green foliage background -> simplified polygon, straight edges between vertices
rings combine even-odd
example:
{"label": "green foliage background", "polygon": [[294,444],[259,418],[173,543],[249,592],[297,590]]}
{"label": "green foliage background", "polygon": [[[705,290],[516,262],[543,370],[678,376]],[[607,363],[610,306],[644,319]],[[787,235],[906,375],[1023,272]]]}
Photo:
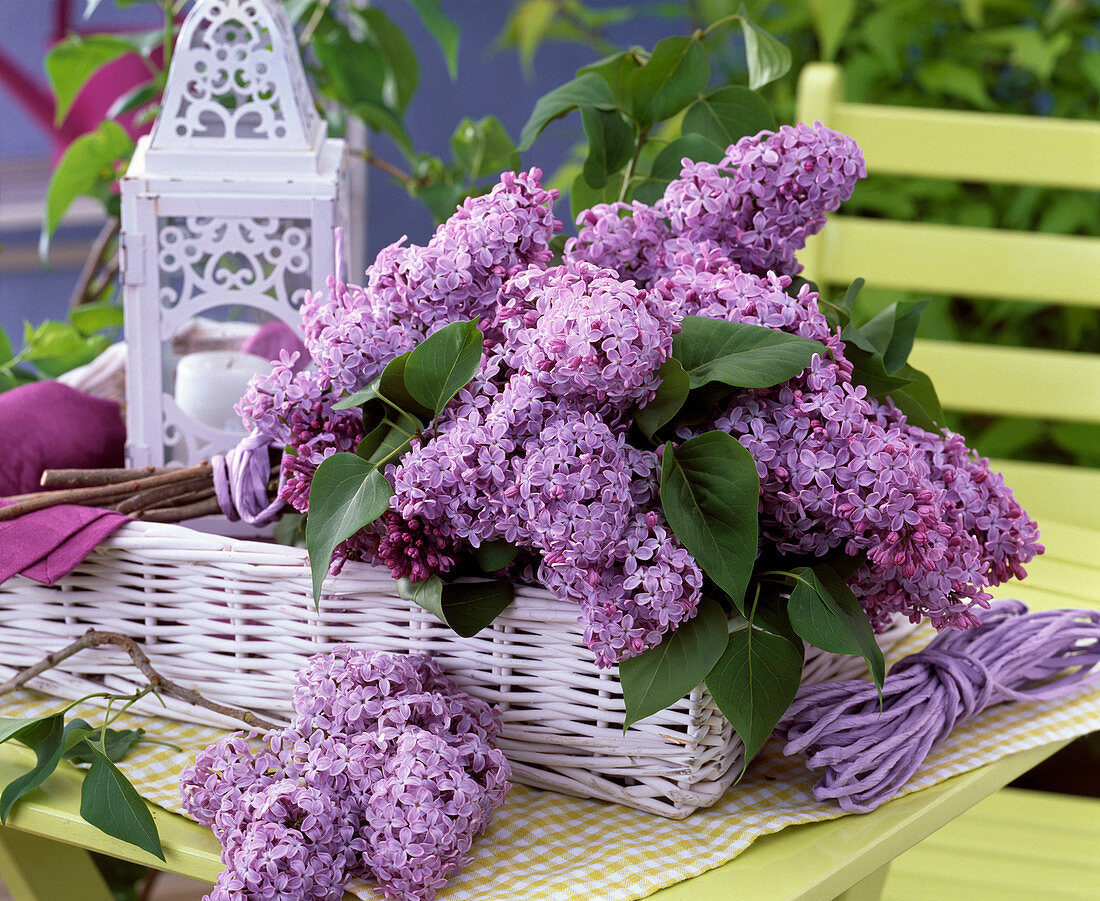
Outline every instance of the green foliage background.
{"label": "green foliage background", "polygon": [[[789,75],[761,89],[780,122],[792,122],[798,74],[803,65],[818,60],[835,61],[844,71],[848,101],[1094,120],[1100,110],[1100,4],[1095,0],[746,0],[750,18],[789,47],[794,63]],[[859,185],[845,209],[854,214],[933,223],[1100,236],[1100,199],[1096,193],[872,175]],[[1100,352],[1100,312],[1083,308],[985,298],[936,297],[922,316],[919,337]],[[684,30],[704,26],[739,10],[741,0],[711,0],[590,7],[577,0],[520,0],[501,34],[500,44],[514,47],[529,66],[537,67],[537,52],[544,43],[562,40],[587,43],[595,53],[607,52],[606,29],[639,14],[659,15],[685,23]],[[1100,467],[1100,426],[948,414],[948,425],[968,436],[969,443],[987,456],[1053,460]],[[747,70],[739,44],[729,43],[723,52],[711,52],[712,72],[732,83],[745,83]],[[859,297],[854,318],[865,320],[892,303],[922,296],[868,287]]]}

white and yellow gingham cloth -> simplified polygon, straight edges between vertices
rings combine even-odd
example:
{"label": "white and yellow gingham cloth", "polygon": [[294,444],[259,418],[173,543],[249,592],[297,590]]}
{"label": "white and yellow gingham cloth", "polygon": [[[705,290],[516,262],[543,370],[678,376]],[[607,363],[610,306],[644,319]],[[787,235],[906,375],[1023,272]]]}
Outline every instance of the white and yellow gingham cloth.
{"label": "white and yellow gingham cloth", "polygon": [[[577,799],[515,785],[486,833],[475,842],[473,862],[436,896],[442,901],[533,901],[570,898],[615,901],[636,899],[730,861],[759,837],[792,825],[836,818],[843,813],[833,804],[815,801],[810,790],[818,777],[805,769],[800,758],[784,758],[775,739],[753,764],[744,780],[715,805],[676,822],[604,802]],[[1100,688],[1057,702],[1000,705],[959,727],[928,759],[902,793],[907,794],[1019,751],[1100,730]],[[137,744],[119,765],[145,798],[180,814],[179,773],[196,753],[225,734],[220,729],[128,714],[115,724],[119,728],[145,728],[147,737],[180,745],[182,753],[157,745]],[[58,708],[56,699],[27,691],[0,699],[0,716],[28,716]],[[916,649],[931,633],[918,633],[890,656],[895,658]],[[368,884],[349,885],[350,892],[364,899],[377,898]]]}

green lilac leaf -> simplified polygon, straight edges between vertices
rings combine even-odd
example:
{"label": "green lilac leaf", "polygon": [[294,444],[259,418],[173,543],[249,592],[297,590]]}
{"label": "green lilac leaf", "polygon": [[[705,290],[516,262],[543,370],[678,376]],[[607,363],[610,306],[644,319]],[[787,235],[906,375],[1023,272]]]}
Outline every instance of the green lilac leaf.
{"label": "green lilac leaf", "polygon": [[905,364],[912,347],[921,314],[929,302],[928,298],[919,300],[895,302],[891,304],[870,320],[859,327],[854,333],[850,326],[848,332],[861,348],[881,355],[885,371],[889,374],[894,374]]}
{"label": "green lilac leaf", "polygon": [[764,388],[786,381],[806,369],[815,354],[824,355],[826,348],[818,342],[763,326],[729,322],[694,316],[685,316],[682,323],[682,331],[673,338],[673,357],[679,361],[688,375],[693,389],[714,381],[737,387]]}
{"label": "green lilac leaf", "polygon": [[738,11],[739,22],[744,39],[750,89],[755,90],[783,76],[792,67],[791,51],[773,36],[755,24],[748,15],[745,5],[741,4]]}
{"label": "green lilac leaf", "polygon": [[107,34],[91,34],[87,35],[71,34],[58,43],[46,54],[45,63],[47,77],[56,99],[55,114],[55,124],[60,125],[65,119],[78,95],[94,74],[104,66],[136,50],[133,44],[122,36]]}
{"label": "green lilac leaf", "polygon": [[[91,727],[84,720],[72,720],[66,727],[66,748],[63,757],[73,763],[88,764],[92,763],[97,749],[92,746],[86,735],[81,739],[81,734],[86,731],[99,743],[99,736],[103,734],[103,730]],[[144,735],[144,730],[138,729],[119,730],[108,728],[102,743],[108,759],[113,762],[123,759],[130,750],[133,745],[141,741]]]}
{"label": "green lilac leaf", "polygon": [[803,648],[800,642],[793,642],[780,635],[747,626],[730,634],[726,649],[706,679],[706,686],[718,707],[742,740],[745,747],[745,766],[764,744],[793,701],[800,685],[803,662]]}
{"label": "green lilac leaf", "polygon": [[328,572],[332,554],[336,546],[382,515],[388,507],[393,490],[378,468],[353,453],[340,453],[326,458],[315,472],[310,489],[310,507],[306,528],[306,543],[311,568],[314,602],[319,603],[322,583]]}
{"label": "green lilac leaf", "polygon": [[334,100],[368,125],[391,136],[406,153],[412,153],[412,144],[401,120],[399,108],[392,103],[397,92],[391,69],[381,50],[367,40],[355,40],[348,30],[326,14],[321,20],[311,45],[319,64],[314,70],[318,91]]}
{"label": "green lilac leaf", "polygon": [[116,122],[108,120],[101,123],[95,131],[78,137],[66,150],[54,170],[47,189],[45,219],[43,229],[43,244],[44,248],[74,200],[81,195],[95,196],[106,202],[108,193],[116,178],[115,167],[130,156],[134,146],[132,140]]}
{"label": "green lilac leaf", "polygon": [[695,617],[665,636],[661,643],[638,656],[623,661],[618,665],[626,712],[624,728],[673,704],[702,682],[726,649],[728,637],[727,618],[720,604],[712,598],[702,598]]}
{"label": "green lilac leaf", "polygon": [[662,380],[653,399],[634,413],[634,421],[645,436],[652,440],[659,429],[673,420],[687,399],[690,387],[690,379],[677,359],[671,358],[663,363],[657,372]]}
{"label": "green lilac leaf", "polygon": [[12,739],[21,740],[20,735],[22,731],[38,723],[45,721],[58,714],[54,713],[48,713],[37,716],[24,718],[20,717],[0,717],[0,744]]}
{"label": "green lilac leaf", "polygon": [[365,38],[378,50],[384,62],[381,98],[384,105],[389,109],[403,114],[416,90],[419,78],[419,65],[415,51],[403,32],[386,13],[376,7],[352,8],[348,11],[363,30]]}
{"label": "green lilac leaf", "polygon": [[849,329],[855,302],[865,283],[864,278],[856,278],[847,288],[840,302],[833,302],[826,296],[819,296],[819,306],[825,314],[831,328]]}
{"label": "green lilac leaf", "polygon": [[699,38],[678,36],[663,39],[657,43],[650,57],[641,68],[632,73],[628,81],[634,118],[644,126],[670,118],[689,104],[705,89],[710,72],[709,59]]}
{"label": "green lilac leaf", "polygon": [[416,400],[408,390],[405,380],[406,368],[411,350],[394,358],[387,363],[380,375],[366,387],[334,404],[334,409],[339,410],[351,409],[379,397],[383,397],[412,416],[422,419],[428,419],[433,415],[433,411]]}
{"label": "green lilac leaf", "polygon": [[69,314],[70,321],[79,333],[86,337],[100,330],[123,327],[124,317],[122,306],[108,302],[99,303],[83,304],[73,308]]}
{"label": "green lilac leaf", "polygon": [[161,91],[160,86],[157,82],[152,81],[147,83],[138,85],[130,90],[123,93],[114,101],[106,113],[106,117],[110,119],[116,119],[126,114],[147,106],[159,100]]}
{"label": "green lilac leaf", "polygon": [[688,134],[673,141],[663,148],[653,161],[647,179],[635,190],[634,197],[644,202],[654,202],[662,197],[669,182],[679,177],[683,167],[682,162],[685,157],[694,161],[719,162],[725,153],[720,147],[701,135]]}
{"label": "green lilac leaf", "polygon": [[640,68],[639,54],[642,48],[634,47],[629,50],[611,55],[582,68],[577,71],[578,76],[590,73],[597,73],[607,82],[617,107],[624,110],[630,109],[630,96],[629,83],[631,75]]}
{"label": "green lilac leaf", "polygon": [[388,464],[397,462],[409,448],[413,439],[421,429],[421,422],[405,414],[391,413],[380,425],[361,441],[356,450],[356,455],[382,471]]}
{"label": "green lilac leaf", "polygon": [[853,372],[851,380],[854,385],[863,385],[867,390],[870,397],[882,398],[895,393],[911,383],[911,378],[900,374],[895,376],[886,374],[882,367],[881,358],[869,356],[859,351],[851,352],[846,350],[845,356],[853,366]]}
{"label": "green lilac leaf", "polygon": [[517,557],[521,550],[519,546],[506,541],[496,540],[482,542],[474,551],[475,558],[480,568],[487,573],[497,572],[507,566]]}
{"label": "green lilac leaf", "polygon": [[684,157],[696,162],[702,161],[719,162],[724,154],[723,148],[702,135],[692,133],[681,136],[664,147],[656,157],[651,167],[650,175],[659,179],[676,179],[682,174]]}
{"label": "green lilac leaf", "polygon": [[754,91],[738,86],[727,86],[708,93],[693,104],[686,112],[682,124],[682,132],[686,135],[690,133],[697,134],[721,148],[727,148],[746,135],[754,135],[763,130],[775,130],[777,126],[775,117],[768,103]]}
{"label": "green lilac leaf", "polygon": [[476,121],[469,118],[462,119],[451,138],[451,145],[454,161],[470,179],[496,174],[503,170],[516,170],[520,169],[521,159],[515,145],[500,120],[493,116],[488,116]]}
{"label": "green lilac leaf", "polygon": [[12,807],[16,801],[37,787],[55,770],[62,756],[63,751],[64,719],[63,714],[57,713],[40,719],[19,731],[16,738],[36,753],[36,765],[28,772],[11,781],[0,794],[0,823],[5,823]]}
{"label": "green lilac leaf", "polygon": [[797,634],[808,643],[830,653],[861,656],[866,662],[876,685],[881,689],[885,675],[885,664],[882,652],[876,641],[872,627],[858,600],[843,578],[828,566],[820,564],[812,568],[800,567],[792,571],[797,580],[788,600],[787,611],[791,625]]}
{"label": "green lilac leaf", "polygon": [[80,813],[84,820],[112,837],[134,845],[164,861],[164,856],[155,822],[143,799],[117,767],[97,749],[93,749],[93,761],[82,783]]}
{"label": "green lilac leaf", "polygon": [[695,558],[703,570],[731,599],[742,613],[745,593],[757,554],[759,479],[753,458],[737,440],[725,432],[711,431],[673,448],[672,441],[664,446],[660,491],[664,514],[676,536]]}
{"label": "green lilac leaf", "polygon": [[606,184],[608,178],[628,162],[635,150],[635,131],[633,126],[625,120],[619,111],[584,107],[581,111],[582,125],[588,141],[588,148],[583,170],[586,181],[592,186],[598,188]]}
{"label": "green lilac leaf", "polygon": [[574,220],[584,211],[599,203],[612,203],[617,201],[621,192],[623,177],[623,173],[615,173],[600,187],[590,186],[582,170],[576,177],[572,183],[570,190],[570,208]]}
{"label": "green lilac leaf", "polygon": [[436,41],[445,59],[450,77],[453,81],[457,76],[457,61],[460,38],[459,27],[442,11],[440,0],[408,0],[419,16],[423,25],[431,34]]}
{"label": "green lilac leaf", "polygon": [[405,365],[404,382],[412,398],[437,414],[477,373],[483,353],[483,336],[474,320],[453,322],[430,335],[411,351]]}
{"label": "green lilac leaf", "polygon": [[587,72],[564,84],[544,95],[538,100],[527,122],[520,133],[519,151],[526,151],[550,122],[578,108],[593,107],[603,109],[614,109],[617,103],[606,80],[596,72]]}
{"label": "green lilac leaf", "polygon": [[889,391],[889,397],[893,402],[906,416],[909,423],[925,430],[935,432],[939,430],[944,419],[944,411],[929,375],[906,364],[897,374],[908,379],[906,383]]}
{"label": "green lilac leaf", "polygon": [[460,636],[466,638],[474,636],[493,621],[513,600],[515,587],[510,581],[482,581],[444,584],[437,576],[432,576],[415,584],[406,579],[399,580],[398,585],[399,596],[420,606],[435,616]]}

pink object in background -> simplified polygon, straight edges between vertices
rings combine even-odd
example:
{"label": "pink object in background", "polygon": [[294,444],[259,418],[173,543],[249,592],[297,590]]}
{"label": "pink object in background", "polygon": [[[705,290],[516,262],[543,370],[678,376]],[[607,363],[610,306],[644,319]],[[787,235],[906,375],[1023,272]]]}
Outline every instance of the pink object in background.
{"label": "pink object in background", "polygon": [[[53,142],[55,159],[76,138],[96,128],[119,97],[138,85],[148,81],[152,75],[146,62],[136,53],[125,56],[105,66],[94,75],[77,97],[65,120],[55,125],[55,100],[40,71],[27,71],[7,54],[0,50],[0,81]],[[54,23],[49,42],[50,47],[70,34],[95,34],[94,30],[83,30],[75,27],[71,0],[54,0]],[[129,113],[116,119],[134,139],[150,130],[152,123],[136,124],[134,113]],[[159,48],[153,52],[150,62],[159,70],[163,60],[163,51]]]}
{"label": "pink object in background", "polygon": [[118,402],[92,397],[55,381],[28,384],[0,394],[0,431],[5,441],[4,459],[0,469],[0,496],[39,491],[40,476],[44,469],[121,467],[124,461],[125,431]]}
{"label": "pink object in background", "polygon": [[265,323],[245,341],[241,348],[244,352],[254,354],[270,361],[278,361],[283,350],[293,353],[298,351],[299,357],[294,367],[295,372],[304,370],[311,361],[310,354],[298,333],[281,320],[273,320]]}

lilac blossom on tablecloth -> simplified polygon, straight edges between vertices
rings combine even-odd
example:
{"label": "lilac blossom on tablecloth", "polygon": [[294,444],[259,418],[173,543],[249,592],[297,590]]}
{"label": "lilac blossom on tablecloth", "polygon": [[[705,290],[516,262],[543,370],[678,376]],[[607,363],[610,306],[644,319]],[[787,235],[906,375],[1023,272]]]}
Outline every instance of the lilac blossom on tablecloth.
{"label": "lilac blossom on tablecloth", "polygon": [[342,648],[312,658],[299,674],[294,694],[295,717],[289,727],[270,731],[258,749],[243,732],[230,735],[204,750],[182,774],[181,791],[185,812],[212,829],[222,843],[225,868],[208,898],[212,901],[296,898],[300,901],[337,901],[351,878],[373,879],[386,897],[428,901],[469,861],[473,840],[485,830],[508,789],[509,765],[494,743],[501,724],[498,712],[460,690],[430,658]]}

